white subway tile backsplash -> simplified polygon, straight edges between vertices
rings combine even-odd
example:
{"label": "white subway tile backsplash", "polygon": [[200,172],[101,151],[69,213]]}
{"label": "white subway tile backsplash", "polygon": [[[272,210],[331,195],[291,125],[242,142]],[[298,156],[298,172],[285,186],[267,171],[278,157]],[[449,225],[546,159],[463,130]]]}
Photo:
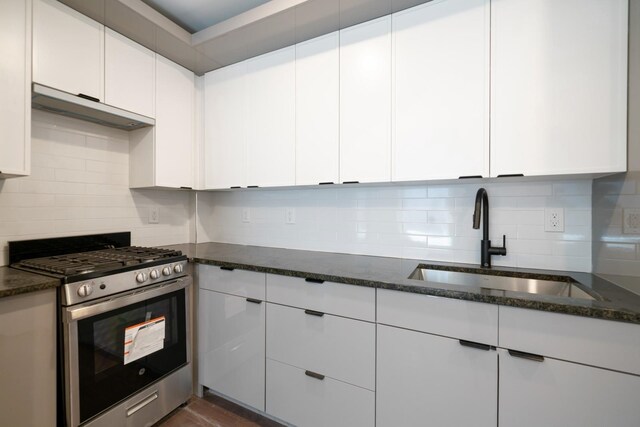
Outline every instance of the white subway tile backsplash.
{"label": "white subway tile backsplash", "polygon": [[[192,209],[189,192],[149,190],[132,190],[128,188],[129,149],[128,134],[122,131],[34,110],[32,121],[32,171],[30,176],[0,182],[0,266],[8,262],[7,241],[120,231],[131,231],[133,245],[158,245],[189,242],[191,238]],[[148,211],[151,206],[160,207],[160,224],[148,224]]]}
{"label": "white subway tile backsplash", "polygon": [[[477,188],[487,188],[490,201],[490,237],[494,245],[501,245],[503,233],[507,236],[507,257],[493,257],[494,265],[587,271],[591,270],[591,180],[516,182],[485,181],[472,184],[458,184],[354,186],[342,187],[198,193],[198,242],[210,241],[346,253],[351,253],[478,264],[482,230],[472,229],[472,216]],[[544,208],[553,206],[565,208],[565,233],[544,232]],[[284,208],[296,208],[296,225],[285,224]],[[242,211],[250,208],[252,216],[250,224],[241,222]]]}
{"label": "white subway tile backsplash", "polygon": [[401,200],[402,206],[405,209],[428,210],[451,210],[455,208],[455,202],[453,199],[443,198],[429,198],[427,199],[407,199]]}

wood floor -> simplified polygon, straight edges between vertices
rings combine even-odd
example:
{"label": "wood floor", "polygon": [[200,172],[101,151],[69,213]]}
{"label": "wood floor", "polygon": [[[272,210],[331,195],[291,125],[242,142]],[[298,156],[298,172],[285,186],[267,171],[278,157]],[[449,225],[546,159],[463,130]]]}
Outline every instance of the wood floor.
{"label": "wood floor", "polygon": [[204,398],[192,397],[187,405],[177,409],[155,425],[154,427],[252,427],[256,426],[273,427],[280,427],[281,424],[246,409],[233,403],[211,394],[207,393]]}

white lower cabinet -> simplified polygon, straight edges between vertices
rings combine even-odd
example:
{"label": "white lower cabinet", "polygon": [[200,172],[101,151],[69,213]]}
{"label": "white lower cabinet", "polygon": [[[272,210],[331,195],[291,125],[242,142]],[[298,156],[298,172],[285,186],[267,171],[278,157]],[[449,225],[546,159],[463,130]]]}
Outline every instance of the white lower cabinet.
{"label": "white lower cabinet", "polygon": [[282,306],[274,304],[267,304],[267,357],[276,360],[321,374],[326,376],[371,390],[375,390],[375,324],[326,314],[315,311]]}
{"label": "white lower cabinet", "polygon": [[199,382],[210,389],[264,412],[265,390],[265,304],[259,300],[200,289],[199,302]]}
{"label": "white lower cabinet", "polygon": [[449,338],[382,325],[377,326],[377,354],[376,423],[377,427],[392,426],[495,426],[497,421],[497,352],[487,346],[469,346],[474,344]]}
{"label": "white lower cabinet", "polygon": [[510,355],[508,351],[501,349],[499,354],[500,364],[500,382],[499,425],[503,427],[574,426],[608,426],[625,427],[638,426],[640,422],[640,406],[637,401],[640,394],[640,377],[593,367],[547,358],[533,360]]}
{"label": "white lower cabinet", "polygon": [[375,426],[375,401],[374,392],[302,369],[269,359],[267,359],[266,368],[267,373],[266,388],[266,412],[271,415],[294,425],[303,427],[340,426],[350,427],[369,426]]}

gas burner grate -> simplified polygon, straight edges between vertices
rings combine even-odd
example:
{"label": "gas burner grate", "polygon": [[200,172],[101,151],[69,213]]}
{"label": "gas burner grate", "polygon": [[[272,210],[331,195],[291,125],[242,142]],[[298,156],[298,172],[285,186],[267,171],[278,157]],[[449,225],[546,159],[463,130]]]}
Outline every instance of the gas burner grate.
{"label": "gas burner grate", "polygon": [[158,248],[152,248],[131,246],[129,247],[106,249],[88,252],[70,254],[24,260],[20,263],[23,267],[27,267],[35,270],[67,276],[88,273],[101,270],[113,270],[122,267],[145,263],[178,256],[182,255],[180,251]]}

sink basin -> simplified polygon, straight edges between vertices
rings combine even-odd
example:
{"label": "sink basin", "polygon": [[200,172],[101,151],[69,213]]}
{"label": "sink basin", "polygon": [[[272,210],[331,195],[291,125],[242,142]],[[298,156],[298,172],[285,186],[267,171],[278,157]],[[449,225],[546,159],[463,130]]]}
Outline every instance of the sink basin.
{"label": "sink basin", "polygon": [[469,286],[496,291],[508,291],[551,296],[592,300],[603,300],[592,291],[586,289],[579,283],[567,276],[552,276],[554,280],[548,280],[549,276],[540,276],[533,274],[518,274],[501,271],[496,275],[497,271],[487,271],[486,273],[481,270],[472,273],[466,272],[453,271],[444,266],[419,265],[408,278],[410,279],[464,286]]}

